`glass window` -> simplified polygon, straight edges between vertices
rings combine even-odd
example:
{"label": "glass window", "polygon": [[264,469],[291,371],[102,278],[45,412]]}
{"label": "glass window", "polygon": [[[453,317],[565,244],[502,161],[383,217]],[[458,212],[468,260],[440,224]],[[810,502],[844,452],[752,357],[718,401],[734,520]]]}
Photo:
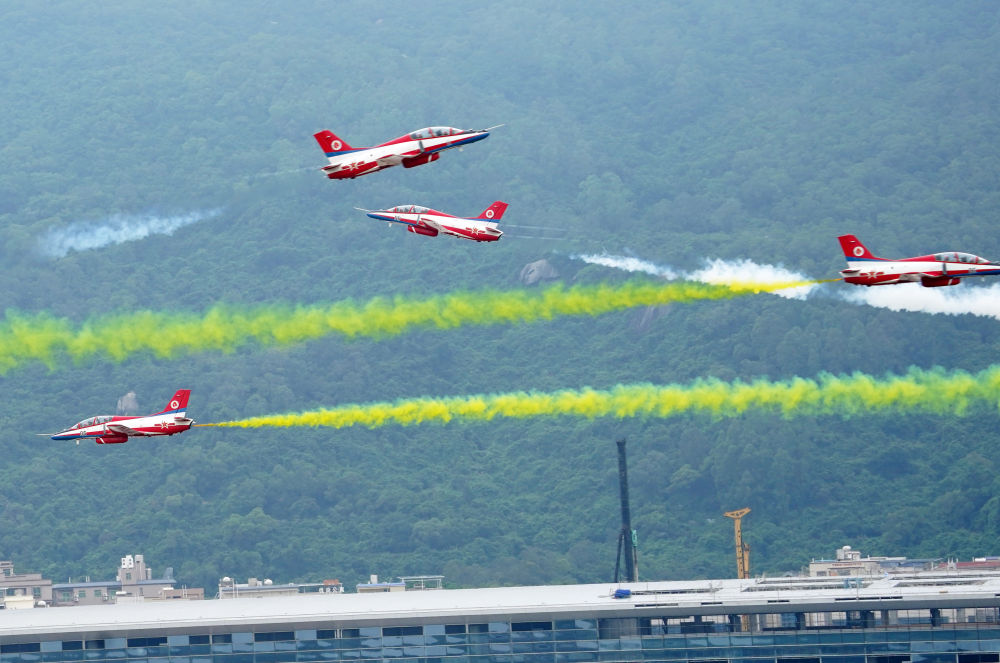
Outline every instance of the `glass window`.
{"label": "glass window", "polygon": [[513,653],[517,654],[553,652],[555,649],[555,643],[552,641],[531,642],[515,643],[512,645]]}
{"label": "glass window", "polygon": [[466,625],[462,624],[454,624],[450,625],[445,625],[445,634],[463,634],[467,632]]}
{"label": "glass window", "polygon": [[559,630],[578,629],[593,629],[597,628],[596,620],[578,619],[573,620],[557,620],[554,622],[555,628]]}
{"label": "glass window", "polygon": [[515,631],[510,634],[510,638],[512,642],[524,642],[549,641],[553,639],[553,632],[541,630],[534,630],[530,631]]}
{"label": "glass window", "polygon": [[911,663],[955,663],[956,659],[955,654],[915,654],[911,656]]}
{"label": "glass window", "polygon": [[533,655],[525,656],[523,660],[527,663],[554,663],[555,659],[555,654],[534,654]]}
{"label": "glass window", "polygon": [[263,642],[286,641],[295,640],[295,634],[291,631],[279,631],[277,632],[254,632],[253,636],[255,642]]}
{"label": "glass window", "polygon": [[4,654],[9,653],[38,652],[41,650],[40,643],[18,643],[4,644],[0,645],[0,653]]}

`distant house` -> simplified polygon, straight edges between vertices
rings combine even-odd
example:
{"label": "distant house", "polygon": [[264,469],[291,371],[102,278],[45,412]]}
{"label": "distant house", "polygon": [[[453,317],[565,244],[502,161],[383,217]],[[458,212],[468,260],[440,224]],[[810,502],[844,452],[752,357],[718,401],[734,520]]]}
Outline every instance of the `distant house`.
{"label": "distant house", "polygon": [[52,584],[51,580],[43,578],[41,574],[29,573],[15,573],[12,561],[0,561],[0,607],[11,609],[27,607],[32,607],[39,602],[49,603],[53,600]]}
{"label": "distant house", "polygon": [[89,577],[80,582],[59,583],[52,586],[53,604],[58,606],[87,605],[132,601],[188,599],[204,599],[204,590],[200,588],[191,589],[187,588],[178,589],[169,569],[162,578],[154,578],[151,568],[145,564],[144,556],[140,554],[130,555],[121,558],[115,580],[101,581],[91,581]]}
{"label": "distant house", "polygon": [[272,596],[282,596],[307,594],[343,593],[343,587],[338,580],[325,580],[320,583],[294,583],[276,584],[270,579],[260,580],[254,577],[249,578],[247,583],[239,583],[227,576],[219,581],[217,597],[221,599],[240,598],[258,598]]}
{"label": "distant house", "polygon": [[836,576],[876,576],[897,573],[917,573],[934,569],[941,560],[937,558],[933,559],[927,558],[910,559],[905,557],[862,557],[860,551],[852,549],[849,545],[837,549],[835,559],[831,560],[826,559],[812,560],[809,565],[809,576],[815,577]]}

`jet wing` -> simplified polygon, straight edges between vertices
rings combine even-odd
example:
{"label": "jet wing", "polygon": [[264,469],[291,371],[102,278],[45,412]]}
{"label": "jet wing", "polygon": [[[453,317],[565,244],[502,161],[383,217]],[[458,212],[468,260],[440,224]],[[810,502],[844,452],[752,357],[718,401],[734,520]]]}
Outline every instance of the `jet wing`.
{"label": "jet wing", "polygon": [[403,155],[395,154],[391,154],[376,159],[375,162],[377,166],[381,168],[400,165],[404,159]]}
{"label": "jet wing", "polygon": [[136,436],[148,436],[148,434],[144,433],[120,424],[108,424],[106,427],[108,431],[112,432],[118,435],[124,435],[129,437]]}
{"label": "jet wing", "polygon": [[439,232],[446,232],[444,227],[438,223],[425,218],[421,217],[418,225],[423,225],[436,230]]}

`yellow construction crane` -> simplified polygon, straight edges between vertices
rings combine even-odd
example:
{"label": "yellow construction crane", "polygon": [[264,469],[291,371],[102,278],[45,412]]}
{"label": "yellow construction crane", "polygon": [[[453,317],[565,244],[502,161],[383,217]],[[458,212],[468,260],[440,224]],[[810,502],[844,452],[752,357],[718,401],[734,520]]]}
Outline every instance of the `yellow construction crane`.
{"label": "yellow construction crane", "polygon": [[749,570],[749,553],[750,549],[749,545],[744,542],[742,538],[741,519],[752,510],[748,507],[737,510],[724,513],[724,516],[734,520],[735,536],[735,543],[737,563],[738,577],[742,579],[747,579],[750,577]]}

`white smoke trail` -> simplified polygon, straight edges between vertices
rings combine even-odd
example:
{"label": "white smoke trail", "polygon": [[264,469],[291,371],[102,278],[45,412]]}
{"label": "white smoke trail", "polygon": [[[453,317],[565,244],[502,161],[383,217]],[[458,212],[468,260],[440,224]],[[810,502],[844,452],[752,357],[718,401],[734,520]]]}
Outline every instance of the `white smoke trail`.
{"label": "white smoke trail", "polygon": [[[713,259],[706,261],[706,265],[701,269],[685,275],[686,279],[712,284],[722,284],[740,281],[746,281],[765,284],[810,280],[806,276],[786,269],[780,266],[766,265],[759,264],[747,259],[732,261]],[[793,299],[805,299],[817,285],[808,285],[779,290],[772,293],[783,297]]]}
{"label": "white smoke trail", "polygon": [[[733,261],[717,259],[706,260],[704,267],[693,272],[685,273],[679,272],[668,266],[660,265],[640,258],[607,254],[590,254],[588,255],[572,255],[571,258],[624,271],[644,273],[670,280],[681,278],[711,284],[721,284],[735,282],[779,283],[809,280],[809,278],[779,266],[762,265],[746,259]],[[803,299],[817,286],[809,285],[781,290],[773,293],[786,298]]]}
{"label": "white smoke trail", "polygon": [[1000,319],[1000,284],[995,283],[989,286],[977,286],[966,283],[950,287],[925,288],[918,283],[871,287],[851,286],[852,290],[842,293],[843,299],[851,303],[898,311],[920,312],[934,314],[961,315],[965,314]]}
{"label": "white smoke trail", "polygon": [[152,215],[114,215],[103,220],[95,222],[87,221],[75,222],[63,228],[51,229],[39,240],[39,248],[42,254],[48,257],[59,258],[66,256],[70,251],[84,251],[141,239],[150,235],[159,234],[169,235],[178,229],[202,220],[217,216],[221,212],[220,208],[193,212],[187,214],[164,217]]}
{"label": "white smoke trail", "polygon": [[639,258],[604,254],[584,254],[582,255],[570,255],[571,258],[594,264],[634,273],[643,273],[671,280],[678,278],[678,273],[669,267],[656,264]]}

